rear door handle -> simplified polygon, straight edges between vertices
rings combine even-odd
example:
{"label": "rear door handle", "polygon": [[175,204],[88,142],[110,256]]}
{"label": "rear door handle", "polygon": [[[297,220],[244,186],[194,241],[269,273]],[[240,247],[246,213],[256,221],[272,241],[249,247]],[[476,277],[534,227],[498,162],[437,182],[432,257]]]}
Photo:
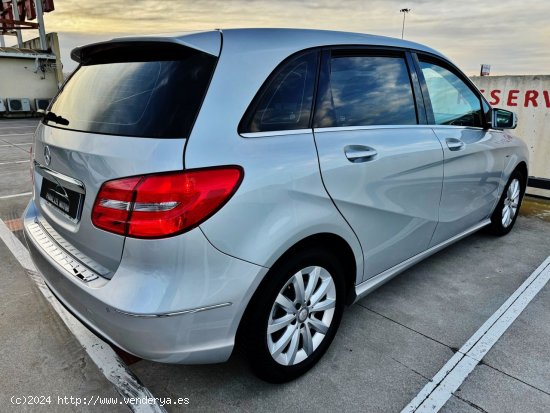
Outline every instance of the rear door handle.
{"label": "rear door handle", "polygon": [[375,159],[377,152],[375,149],[368,146],[360,145],[347,145],[344,149],[345,154],[348,160],[354,163],[366,162]]}
{"label": "rear door handle", "polygon": [[455,138],[446,138],[446,143],[448,147],[451,151],[457,151],[462,150],[465,148],[465,144],[461,139]]}

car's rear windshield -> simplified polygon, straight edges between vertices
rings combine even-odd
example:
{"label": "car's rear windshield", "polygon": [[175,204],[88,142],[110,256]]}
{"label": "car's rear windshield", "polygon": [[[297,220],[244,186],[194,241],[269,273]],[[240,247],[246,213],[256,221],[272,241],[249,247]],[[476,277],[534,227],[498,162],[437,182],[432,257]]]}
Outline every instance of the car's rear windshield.
{"label": "car's rear windshield", "polygon": [[206,92],[216,64],[216,57],[191,48],[178,46],[177,50],[159,53],[157,57],[149,52],[144,56],[143,49],[122,53],[98,54],[96,59],[90,59],[81,65],[66,83],[48,110],[53,113],[43,119],[45,123],[52,126],[72,130],[103,134],[158,138],[188,138]]}

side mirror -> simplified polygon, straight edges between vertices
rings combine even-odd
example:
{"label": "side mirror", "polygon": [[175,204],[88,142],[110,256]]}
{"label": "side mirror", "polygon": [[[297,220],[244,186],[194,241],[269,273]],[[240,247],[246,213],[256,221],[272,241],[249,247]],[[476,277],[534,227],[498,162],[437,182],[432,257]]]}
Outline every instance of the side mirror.
{"label": "side mirror", "polygon": [[492,109],[492,124],[495,129],[515,129],[517,125],[517,115],[513,112],[507,110],[501,109]]}

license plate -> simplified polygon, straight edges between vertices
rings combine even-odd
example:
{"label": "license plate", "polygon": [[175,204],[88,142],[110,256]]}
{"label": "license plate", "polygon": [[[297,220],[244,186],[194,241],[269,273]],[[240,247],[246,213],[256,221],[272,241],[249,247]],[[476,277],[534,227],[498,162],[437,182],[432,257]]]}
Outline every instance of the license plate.
{"label": "license plate", "polygon": [[40,195],[47,203],[69,217],[73,220],[78,220],[80,217],[80,212],[83,199],[83,195],[70,189],[64,187],[56,183],[44,178],[42,184]]}

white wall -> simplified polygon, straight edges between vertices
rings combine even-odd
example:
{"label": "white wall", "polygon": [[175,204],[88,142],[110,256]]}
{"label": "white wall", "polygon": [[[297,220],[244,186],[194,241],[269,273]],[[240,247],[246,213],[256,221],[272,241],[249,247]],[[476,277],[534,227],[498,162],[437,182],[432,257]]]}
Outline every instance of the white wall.
{"label": "white wall", "polygon": [[51,98],[56,94],[58,89],[55,70],[47,70],[44,74],[40,71],[34,74],[35,66],[35,59],[26,59],[6,57],[0,56],[0,99],[3,99],[5,104],[7,98],[30,98],[33,110],[34,108],[34,98]]}
{"label": "white wall", "polygon": [[[58,34],[55,32],[46,34],[46,42],[49,50],[54,54],[56,59],[55,62],[56,66],[55,70],[56,74],[56,79],[60,87],[64,81],[63,70],[63,66],[61,60],[61,55]],[[23,48],[26,48],[36,50],[40,50],[40,38],[34,38],[23,42]]]}
{"label": "white wall", "polygon": [[530,151],[530,166],[529,175],[539,177],[550,178],[550,75],[534,75],[532,76],[494,76],[474,77],[470,78],[482,92],[492,106],[513,111],[518,115],[518,128],[510,132],[526,141]]}

